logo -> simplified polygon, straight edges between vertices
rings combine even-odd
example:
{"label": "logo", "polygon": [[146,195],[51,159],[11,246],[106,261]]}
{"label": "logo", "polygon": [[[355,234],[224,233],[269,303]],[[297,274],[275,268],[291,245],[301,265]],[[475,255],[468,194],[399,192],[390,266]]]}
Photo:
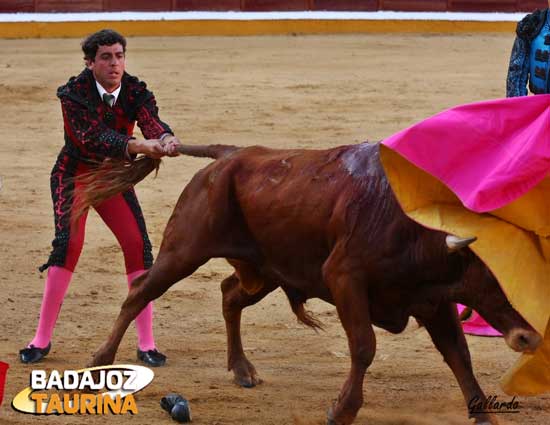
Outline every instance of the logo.
{"label": "logo", "polygon": [[0,362],[0,406],[1,406],[3,399],[5,382],[6,380],[7,371],[9,367],[9,365],[8,364],[1,361]]}
{"label": "logo", "polygon": [[494,414],[507,413],[519,413],[520,405],[515,396],[509,401],[498,401],[498,395],[492,395],[483,400],[478,396],[473,397],[468,404],[468,409],[470,414],[477,413],[490,413]]}
{"label": "logo", "polygon": [[152,382],[154,375],[152,370],[142,366],[130,365],[110,365],[76,370],[65,370],[62,375],[59,371],[32,370],[30,377],[30,385],[15,396],[12,402],[12,407],[17,411],[39,415],[66,414],[88,414],[93,415],[138,413],[138,409],[134,395]]}

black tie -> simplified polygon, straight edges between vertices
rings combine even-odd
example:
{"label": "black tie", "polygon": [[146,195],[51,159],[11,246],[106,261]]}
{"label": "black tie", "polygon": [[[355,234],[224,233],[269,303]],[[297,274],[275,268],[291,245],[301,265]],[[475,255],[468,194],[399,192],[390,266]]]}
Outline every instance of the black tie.
{"label": "black tie", "polygon": [[112,107],[114,103],[115,99],[115,96],[111,94],[107,93],[104,93],[103,96],[103,101],[108,104],[108,105]]}

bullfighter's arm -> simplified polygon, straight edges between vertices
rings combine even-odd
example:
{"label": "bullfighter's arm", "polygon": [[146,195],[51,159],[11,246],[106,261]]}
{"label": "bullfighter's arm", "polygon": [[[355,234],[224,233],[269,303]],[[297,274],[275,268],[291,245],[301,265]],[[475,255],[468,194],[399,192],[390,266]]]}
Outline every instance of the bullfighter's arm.
{"label": "bullfighter's arm", "polygon": [[136,116],[137,118],[137,123],[143,134],[147,139],[152,138],[157,138],[161,140],[161,144],[163,145],[165,154],[169,156],[179,156],[177,149],[181,143],[177,137],[175,137],[170,127],[159,118],[156,101],[152,92],[147,91],[145,97],[145,101],[137,110]]}
{"label": "bullfighter's arm", "polygon": [[138,125],[146,139],[159,139],[167,135],[173,135],[171,128],[159,118],[158,109],[154,95],[150,92],[148,92],[145,100],[138,108],[136,112],[137,125]]}
{"label": "bullfighter's arm", "polygon": [[529,61],[528,42],[520,37],[516,37],[512,50],[510,60],[507,78],[507,83],[506,96],[509,97],[525,96],[528,94],[527,89],[527,84],[529,72]]}

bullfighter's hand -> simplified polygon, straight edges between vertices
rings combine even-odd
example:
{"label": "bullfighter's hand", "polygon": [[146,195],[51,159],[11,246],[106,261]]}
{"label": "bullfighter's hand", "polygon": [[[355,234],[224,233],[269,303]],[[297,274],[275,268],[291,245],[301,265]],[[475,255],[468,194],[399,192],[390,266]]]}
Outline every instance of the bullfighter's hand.
{"label": "bullfighter's hand", "polygon": [[145,140],[141,139],[131,139],[128,143],[128,152],[131,154],[143,154],[154,159],[158,159],[166,155],[163,145],[159,139],[149,139]]}
{"label": "bullfighter's hand", "polygon": [[180,140],[175,136],[171,135],[170,136],[164,137],[162,141],[164,145],[164,150],[166,155],[172,157],[178,156],[180,154],[178,150],[178,148],[181,144]]}

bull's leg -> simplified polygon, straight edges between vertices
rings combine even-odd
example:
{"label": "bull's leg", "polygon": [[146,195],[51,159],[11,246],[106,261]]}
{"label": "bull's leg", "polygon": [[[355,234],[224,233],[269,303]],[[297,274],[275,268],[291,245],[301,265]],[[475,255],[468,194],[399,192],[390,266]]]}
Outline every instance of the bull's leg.
{"label": "bull's leg", "polygon": [[239,217],[234,208],[236,204],[231,196],[231,167],[225,167],[222,173],[214,171],[212,167],[196,174],[181,195],[167,224],[157,259],[149,271],[135,280],[113,328],[111,335],[95,354],[92,361],[92,365],[108,364],[112,363],[121,340],[129,325],[146,304],[162,295],[170,286],[193,273],[196,269],[214,257],[223,257],[238,258],[254,254],[253,249],[249,247],[247,235],[240,226]]}
{"label": "bull's leg", "polygon": [[240,330],[241,320],[241,313],[243,309],[258,302],[268,294],[278,287],[277,285],[266,282],[259,291],[251,295],[244,290],[238,277],[233,274],[220,283],[223,295],[223,315],[225,320],[227,336],[228,350],[228,370],[233,370],[235,382],[239,385],[246,388],[250,388],[255,386],[261,382],[253,365],[247,358],[243,350]]}
{"label": "bull's leg", "polygon": [[147,304],[162,295],[170,286],[194,272],[199,267],[206,262],[206,259],[183,260],[176,252],[172,252],[158,258],[152,268],[135,280],[116,320],[111,333],[106,342],[100,346],[94,355],[90,366],[108,365],[113,363],[119,345],[129,325]]}
{"label": "bull's leg", "polygon": [[347,335],[351,358],[351,369],[348,377],[342,388],[337,401],[329,412],[328,419],[328,425],[347,425],[352,423],[363,403],[363,384],[364,376],[375,355],[376,341],[370,318],[366,280],[360,270],[346,263],[345,253],[343,249],[341,253],[333,252],[323,267],[323,273],[325,281],[331,292],[339,317]]}
{"label": "bull's leg", "polygon": [[[479,385],[473,373],[470,354],[464,334],[457,315],[456,307],[454,303],[441,303],[434,316],[428,319],[422,319],[422,320],[436,347],[441,353],[454,374],[459,384],[465,399],[468,406],[472,403],[472,400],[478,400],[478,404],[485,401],[486,397]],[[495,416],[485,413],[469,413],[469,417],[474,418],[476,424],[497,425],[498,422]]]}

